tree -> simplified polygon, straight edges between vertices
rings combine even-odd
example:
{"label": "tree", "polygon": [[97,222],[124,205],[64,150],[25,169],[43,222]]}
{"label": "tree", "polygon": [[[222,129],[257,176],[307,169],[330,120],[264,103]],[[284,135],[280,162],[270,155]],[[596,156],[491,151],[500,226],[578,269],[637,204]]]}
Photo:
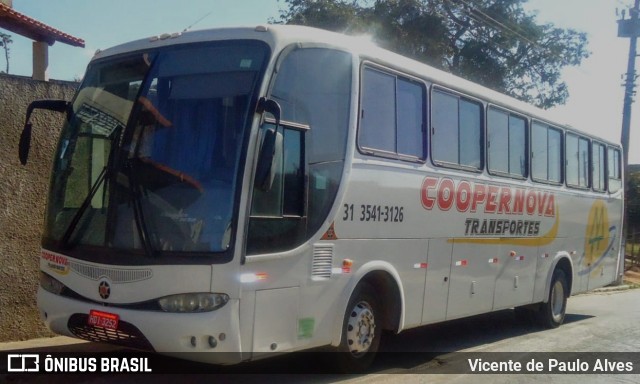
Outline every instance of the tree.
{"label": "tree", "polygon": [[629,234],[636,233],[639,228],[640,230],[640,165],[629,165],[629,177],[627,181],[628,186],[626,191],[625,200],[625,206],[627,210],[628,220]]}
{"label": "tree", "polygon": [[0,32],[0,47],[3,47],[5,52],[6,68],[6,72],[8,75],[9,71],[9,53],[10,49],[8,45],[12,43],[13,42],[10,35]]}
{"label": "tree", "polygon": [[564,103],[569,95],[567,87],[560,77],[561,68],[569,65],[577,65],[588,56],[586,34],[569,29],[558,28],[551,24],[538,24],[533,14],[525,12],[522,6],[527,0],[283,0],[288,7],[281,12],[279,23],[306,25],[349,34],[368,34],[380,46],[429,64],[546,109]]}

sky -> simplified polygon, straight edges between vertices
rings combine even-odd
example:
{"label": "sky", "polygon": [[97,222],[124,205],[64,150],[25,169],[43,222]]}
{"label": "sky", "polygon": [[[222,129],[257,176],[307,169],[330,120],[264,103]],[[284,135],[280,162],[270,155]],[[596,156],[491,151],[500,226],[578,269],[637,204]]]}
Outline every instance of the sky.
{"label": "sky", "polygon": [[[86,48],[73,47],[58,42],[49,48],[49,78],[67,80],[80,79],[89,61],[97,49],[103,49],[125,42],[169,32],[181,31],[192,25],[193,30],[228,26],[265,24],[271,19],[278,18],[281,10],[285,8],[284,0],[117,0],[13,0],[14,9],[59,30],[85,40]],[[570,96],[566,104],[552,109],[552,114],[558,121],[615,142],[620,142],[623,102],[623,76],[626,72],[629,39],[617,37],[616,9],[627,9],[633,5],[633,0],[529,0],[524,9],[536,13],[538,21],[587,33],[591,55],[578,67],[568,67],[563,72],[563,80],[568,84]],[[14,33],[0,29],[0,31],[11,35],[14,42],[10,46],[10,74],[31,76],[31,41]],[[630,163],[640,164],[640,101],[633,104],[629,159]],[[5,70],[4,52],[0,49],[0,70]]]}

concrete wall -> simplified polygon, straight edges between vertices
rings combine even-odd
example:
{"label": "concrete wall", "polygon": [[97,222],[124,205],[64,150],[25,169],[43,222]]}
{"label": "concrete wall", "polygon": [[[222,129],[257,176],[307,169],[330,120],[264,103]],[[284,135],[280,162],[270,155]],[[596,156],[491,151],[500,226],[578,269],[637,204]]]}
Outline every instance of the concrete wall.
{"label": "concrete wall", "polygon": [[26,340],[30,338],[46,336],[50,334],[42,324],[36,306],[36,292],[38,285],[38,264],[40,252],[40,242],[52,157],[63,120],[61,114],[39,110],[32,115],[33,128],[32,143],[28,164],[22,167],[18,158],[18,144],[28,104],[35,99],[71,99],[77,83],[53,81],[48,82],[36,81],[29,78],[0,74],[0,341]]}

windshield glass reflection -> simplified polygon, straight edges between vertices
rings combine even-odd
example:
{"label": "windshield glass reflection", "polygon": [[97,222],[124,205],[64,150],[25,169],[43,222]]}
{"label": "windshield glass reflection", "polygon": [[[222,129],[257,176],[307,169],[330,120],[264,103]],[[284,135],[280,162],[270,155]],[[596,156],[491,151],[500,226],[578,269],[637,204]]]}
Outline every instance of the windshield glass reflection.
{"label": "windshield glass reflection", "polygon": [[242,143],[249,113],[249,105],[264,62],[265,48],[257,43],[246,42],[242,44],[222,44],[174,49],[158,53],[142,54],[92,66],[73,104],[73,113],[64,129],[56,157],[45,236],[58,241],[66,248],[85,245],[144,250],[149,256],[163,251],[184,252],[214,252],[226,250],[230,245],[233,207]]}

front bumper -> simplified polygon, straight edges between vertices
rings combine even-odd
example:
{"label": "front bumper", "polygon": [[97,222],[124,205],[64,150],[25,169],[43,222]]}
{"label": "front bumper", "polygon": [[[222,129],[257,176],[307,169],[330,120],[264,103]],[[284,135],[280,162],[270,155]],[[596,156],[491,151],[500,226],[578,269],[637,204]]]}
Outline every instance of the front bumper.
{"label": "front bumper", "polygon": [[[200,313],[172,313],[124,309],[112,306],[106,307],[93,303],[76,300],[53,294],[39,287],[37,301],[41,317],[47,326],[55,333],[87,340],[115,344],[130,348],[153,351],[186,359],[216,364],[235,364],[247,359],[251,355],[242,356],[239,326],[239,300],[233,299],[215,311]],[[117,331],[87,325],[86,320],[91,309],[117,314],[121,320]]]}

